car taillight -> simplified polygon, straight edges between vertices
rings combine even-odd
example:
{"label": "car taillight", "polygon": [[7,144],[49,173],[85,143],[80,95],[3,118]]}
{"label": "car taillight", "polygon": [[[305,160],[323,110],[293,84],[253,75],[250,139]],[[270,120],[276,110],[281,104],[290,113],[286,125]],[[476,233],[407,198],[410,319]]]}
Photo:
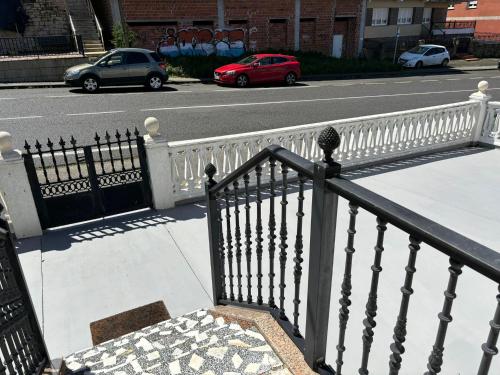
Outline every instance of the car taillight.
{"label": "car taillight", "polygon": [[160,63],[159,65],[161,69],[166,70],[166,64],[164,63]]}

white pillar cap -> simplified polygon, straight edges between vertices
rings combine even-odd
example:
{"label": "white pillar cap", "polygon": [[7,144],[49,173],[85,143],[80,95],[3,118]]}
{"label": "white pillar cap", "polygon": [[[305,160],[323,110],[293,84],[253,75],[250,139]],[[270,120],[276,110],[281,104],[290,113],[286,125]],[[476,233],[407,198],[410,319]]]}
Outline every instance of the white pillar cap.
{"label": "white pillar cap", "polygon": [[14,150],[12,142],[12,138],[11,134],[5,131],[0,131],[0,153],[1,159],[6,160],[18,159],[21,157],[21,153],[17,150]]}

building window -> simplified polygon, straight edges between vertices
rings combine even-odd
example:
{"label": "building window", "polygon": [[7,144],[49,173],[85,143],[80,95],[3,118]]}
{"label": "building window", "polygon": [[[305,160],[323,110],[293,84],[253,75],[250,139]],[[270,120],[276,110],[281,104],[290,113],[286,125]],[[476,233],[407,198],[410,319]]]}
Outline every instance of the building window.
{"label": "building window", "polygon": [[285,19],[271,19],[270,18],[269,23],[274,24],[283,24],[287,23],[287,20]]}
{"label": "building window", "polygon": [[388,25],[389,12],[389,8],[373,8],[372,26],[383,26]]}
{"label": "building window", "polygon": [[423,24],[429,24],[431,23],[432,13],[432,8],[424,8],[423,12],[422,21]]}
{"label": "building window", "polygon": [[398,21],[396,22],[400,25],[403,25],[412,24],[413,20],[413,8],[399,8],[398,17]]}
{"label": "building window", "polygon": [[468,9],[476,9],[477,7],[477,5],[478,1],[476,0],[471,0],[473,1],[468,1]]}
{"label": "building window", "polygon": [[205,20],[202,20],[198,21],[193,21],[193,25],[194,27],[198,27],[213,28],[214,24],[214,22],[212,21]]}

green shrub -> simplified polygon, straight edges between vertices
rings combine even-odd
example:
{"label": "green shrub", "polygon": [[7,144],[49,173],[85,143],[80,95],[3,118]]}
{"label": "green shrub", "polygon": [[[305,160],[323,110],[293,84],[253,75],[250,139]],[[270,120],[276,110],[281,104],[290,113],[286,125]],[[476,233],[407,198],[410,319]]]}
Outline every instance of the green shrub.
{"label": "green shrub", "polygon": [[128,26],[124,24],[117,24],[113,26],[112,35],[113,39],[112,40],[113,45],[117,48],[125,48],[134,46],[137,39],[137,34],[128,28]]}
{"label": "green shrub", "polygon": [[[261,53],[282,53],[296,56],[301,63],[302,75],[335,74],[366,73],[397,71],[402,69],[400,65],[394,64],[390,61],[384,60],[350,59],[339,59],[316,52],[278,51],[273,51],[269,50]],[[199,78],[211,78],[215,69],[223,65],[235,62],[243,58],[243,56],[237,58],[214,56],[182,56],[173,58],[166,58],[169,74],[175,76],[179,76]],[[251,53],[247,53],[244,55],[251,55]]]}

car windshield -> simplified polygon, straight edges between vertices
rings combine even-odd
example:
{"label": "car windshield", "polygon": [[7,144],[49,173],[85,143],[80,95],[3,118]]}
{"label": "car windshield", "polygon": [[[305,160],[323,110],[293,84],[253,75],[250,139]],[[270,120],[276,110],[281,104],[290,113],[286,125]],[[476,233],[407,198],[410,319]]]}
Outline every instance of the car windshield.
{"label": "car windshield", "polygon": [[417,46],[408,51],[409,53],[422,55],[430,49],[427,47]]}
{"label": "car windshield", "polygon": [[94,66],[98,64],[109,56],[110,56],[112,52],[109,51],[105,53],[100,56],[96,59],[95,60]]}
{"label": "car windshield", "polygon": [[243,59],[236,63],[242,65],[246,65],[250,64],[258,59],[257,58],[256,56],[249,56]]}

